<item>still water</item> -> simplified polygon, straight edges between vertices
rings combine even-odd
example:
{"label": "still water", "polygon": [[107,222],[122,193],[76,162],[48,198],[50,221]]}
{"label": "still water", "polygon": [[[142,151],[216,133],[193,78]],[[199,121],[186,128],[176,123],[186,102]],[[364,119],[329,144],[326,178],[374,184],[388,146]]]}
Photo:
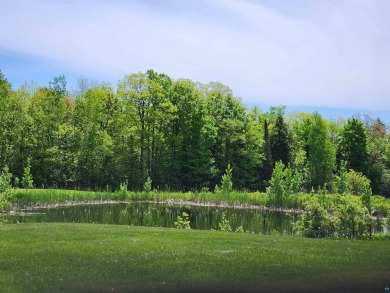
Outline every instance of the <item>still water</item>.
{"label": "still water", "polygon": [[[183,205],[174,205],[150,203],[138,203],[118,204],[83,205],[34,210],[33,212],[25,210],[18,214],[6,216],[6,221],[16,223],[41,222],[63,222],[86,223],[111,224],[158,227],[175,227],[174,221],[177,221],[177,216],[181,216],[184,211],[189,215],[191,229],[210,230],[219,230],[219,224],[222,218],[224,212],[234,232],[240,225],[247,232],[270,234],[275,230],[283,234],[292,235],[292,229],[291,223],[298,218],[297,214],[282,212],[268,211],[253,209],[241,209]],[[389,229],[381,226],[381,222],[379,219],[373,223],[373,232],[386,231]]]}
{"label": "still water", "polygon": [[292,232],[290,221],[297,218],[297,214],[290,214],[283,212],[274,212],[251,209],[242,209],[181,205],[174,205],[147,203],[129,203],[122,204],[84,205],[34,210],[34,212],[25,211],[19,214],[6,217],[9,222],[17,222],[21,223],[34,222],[64,222],[87,223],[112,224],[157,227],[175,227],[174,221],[177,221],[177,216],[185,212],[189,215],[191,229],[212,230],[210,229],[219,230],[219,223],[222,218],[222,214],[225,212],[233,231],[242,226],[245,231],[257,233],[269,234],[275,230],[281,233],[291,234]]}

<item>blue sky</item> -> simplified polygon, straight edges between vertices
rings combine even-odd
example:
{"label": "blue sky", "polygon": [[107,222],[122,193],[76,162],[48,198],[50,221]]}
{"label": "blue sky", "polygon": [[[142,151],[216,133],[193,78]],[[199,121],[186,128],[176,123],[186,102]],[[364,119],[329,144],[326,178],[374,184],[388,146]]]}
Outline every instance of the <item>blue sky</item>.
{"label": "blue sky", "polygon": [[358,112],[380,117],[390,123],[390,17],[390,1],[384,0],[266,0],[262,1],[246,0],[224,0],[204,1],[168,0],[164,1],[140,0],[109,0],[60,1],[38,0],[34,1],[0,0],[0,68],[16,89],[25,81],[33,81],[44,86],[57,75],[66,74],[69,89],[74,85],[78,77],[83,76],[95,80],[110,82],[114,86],[124,75],[151,69],[165,73],[174,78],[188,78],[199,82],[219,81],[231,87],[235,95],[241,97],[244,103],[266,109],[272,105],[286,105],[289,110],[318,111],[328,117],[348,116]]}

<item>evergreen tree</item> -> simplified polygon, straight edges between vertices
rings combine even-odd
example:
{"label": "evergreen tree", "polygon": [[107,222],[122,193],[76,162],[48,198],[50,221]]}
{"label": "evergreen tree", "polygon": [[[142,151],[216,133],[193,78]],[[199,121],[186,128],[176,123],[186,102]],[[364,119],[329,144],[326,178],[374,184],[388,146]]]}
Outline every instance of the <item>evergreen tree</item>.
{"label": "evergreen tree", "polygon": [[277,116],[273,132],[271,136],[271,145],[272,157],[274,162],[281,161],[284,165],[288,165],[290,161],[290,138],[286,123],[285,124],[283,116],[280,112]]}
{"label": "evergreen tree", "polygon": [[264,138],[263,149],[264,158],[262,170],[263,179],[266,183],[267,182],[271,179],[273,168],[274,162],[272,158],[271,145],[269,134],[267,119],[264,119],[264,133],[263,140]]}

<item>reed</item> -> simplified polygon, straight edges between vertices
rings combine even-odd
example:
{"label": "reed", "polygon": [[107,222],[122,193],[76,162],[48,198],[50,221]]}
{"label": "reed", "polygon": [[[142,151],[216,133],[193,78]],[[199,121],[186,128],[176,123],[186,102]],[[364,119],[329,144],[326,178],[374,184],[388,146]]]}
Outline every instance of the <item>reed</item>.
{"label": "reed", "polygon": [[[15,189],[15,202],[21,205],[28,205],[40,203],[46,204],[57,203],[63,203],[69,201],[107,201],[111,200],[118,201],[141,200],[156,201],[192,201],[204,203],[224,203],[233,205],[236,204],[246,204],[258,206],[268,206],[268,194],[261,192],[245,192],[233,191],[228,193],[220,192],[197,191],[181,192],[159,191],[142,192],[138,191],[118,191],[114,192],[100,191],[67,190],[63,189]],[[303,209],[305,205],[314,195],[313,193],[305,193],[301,192],[293,195],[288,198],[283,200],[281,208],[296,209]],[[390,200],[380,196],[372,196],[372,208],[381,216],[385,217],[389,214],[390,208]],[[332,194],[324,194],[321,198],[322,203],[326,208],[330,209],[338,198]],[[354,200],[361,200],[357,197],[353,196]]]}

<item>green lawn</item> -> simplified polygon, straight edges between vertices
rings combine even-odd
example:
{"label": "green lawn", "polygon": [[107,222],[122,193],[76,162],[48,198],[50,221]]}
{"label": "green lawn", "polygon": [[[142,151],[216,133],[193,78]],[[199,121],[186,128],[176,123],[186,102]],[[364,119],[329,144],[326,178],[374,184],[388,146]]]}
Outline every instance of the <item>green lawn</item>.
{"label": "green lawn", "polygon": [[221,291],[240,292],[254,291],[261,292],[383,292],[386,285],[390,285],[390,241],[326,240],[230,233],[208,231],[87,224],[65,224],[52,223],[48,224],[0,224],[0,292],[125,292],[129,291],[158,292],[164,291],[175,292]]}

